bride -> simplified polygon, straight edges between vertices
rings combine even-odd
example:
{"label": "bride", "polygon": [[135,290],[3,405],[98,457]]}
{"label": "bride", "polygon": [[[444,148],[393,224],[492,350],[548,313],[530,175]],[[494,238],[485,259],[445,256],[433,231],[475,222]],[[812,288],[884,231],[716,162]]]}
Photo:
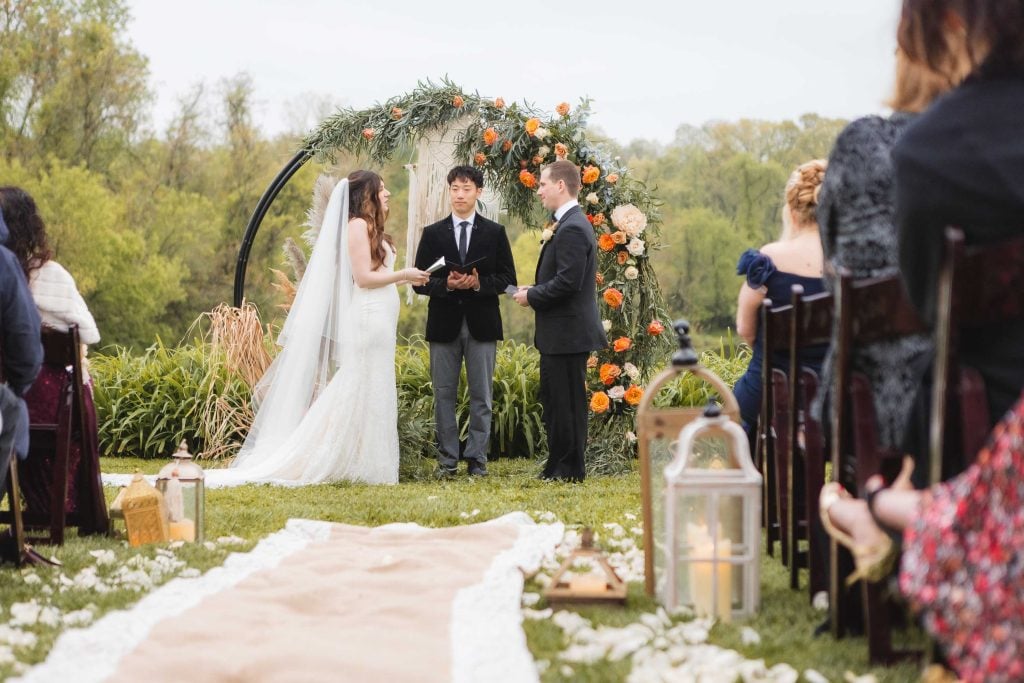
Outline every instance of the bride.
{"label": "bride", "polygon": [[398,475],[397,395],[394,360],[399,299],[396,285],[406,282],[425,284],[430,274],[415,268],[393,271],[396,253],[391,237],[384,232],[389,194],[379,174],[359,169],[337,184],[331,195],[317,240],[277,343],[282,349],[253,392],[262,397],[251,429],[231,469],[207,471],[207,484],[214,486],[248,482],[265,482],[294,485],[344,480],[371,483],[397,483]]}

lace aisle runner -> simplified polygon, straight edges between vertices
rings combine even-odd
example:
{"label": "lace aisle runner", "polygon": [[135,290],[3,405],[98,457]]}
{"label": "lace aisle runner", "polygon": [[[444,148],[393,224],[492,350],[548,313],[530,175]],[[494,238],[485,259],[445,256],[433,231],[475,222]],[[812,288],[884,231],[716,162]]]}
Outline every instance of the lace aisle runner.
{"label": "lace aisle runner", "polygon": [[524,572],[535,571],[562,538],[563,525],[536,525],[525,513],[515,513],[481,524],[436,530],[405,523],[371,528],[291,519],[285,529],[264,539],[249,553],[231,555],[223,566],[194,579],[176,579],[150,594],[130,610],[109,614],[89,628],[63,633],[45,662],[27,672],[22,681],[160,681],[285,680],[534,681],[539,679],[522,630],[520,606]]}

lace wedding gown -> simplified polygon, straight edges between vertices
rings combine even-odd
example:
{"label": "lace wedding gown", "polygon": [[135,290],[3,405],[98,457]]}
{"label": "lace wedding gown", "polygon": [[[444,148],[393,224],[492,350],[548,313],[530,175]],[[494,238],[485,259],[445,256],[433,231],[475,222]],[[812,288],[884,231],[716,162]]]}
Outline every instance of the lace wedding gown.
{"label": "lace wedding gown", "polygon": [[[397,483],[399,459],[395,358],[399,295],[395,283],[367,290],[353,285],[346,322],[359,330],[352,347],[344,349],[338,368],[326,388],[321,391],[295,430],[280,445],[272,443],[258,445],[255,451],[247,454],[239,466],[224,470],[207,470],[207,484],[215,487],[254,482],[299,485],[343,480],[376,484]],[[383,269],[393,270],[397,254],[389,248]]]}

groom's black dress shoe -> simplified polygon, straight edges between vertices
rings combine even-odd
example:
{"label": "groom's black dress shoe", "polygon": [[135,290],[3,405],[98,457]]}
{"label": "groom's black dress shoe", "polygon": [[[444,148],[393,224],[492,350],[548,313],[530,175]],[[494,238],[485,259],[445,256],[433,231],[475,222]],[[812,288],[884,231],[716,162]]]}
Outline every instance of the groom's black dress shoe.
{"label": "groom's black dress shoe", "polygon": [[470,476],[488,476],[488,472],[486,468],[486,464],[477,460],[467,460],[467,471]]}

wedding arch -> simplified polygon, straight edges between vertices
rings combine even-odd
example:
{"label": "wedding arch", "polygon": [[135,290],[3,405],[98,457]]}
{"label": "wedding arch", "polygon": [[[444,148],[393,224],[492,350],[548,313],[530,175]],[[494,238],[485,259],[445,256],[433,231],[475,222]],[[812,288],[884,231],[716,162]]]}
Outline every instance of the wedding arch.
{"label": "wedding arch", "polygon": [[[582,185],[579,201],[595,231],[600,251],[597,279],[600,312],[609,337],[609,348],[595,354],[588,363],[591,418],[590,451],[603,448],[620,457],[634,452],[635,411],[643,394],[644,384],[672,346],[666,337],[664,302],[648,255],[659,247],[660,221],[657,198],[615,156],[586,137],[590,105],[586,98],[574,107],[563,101],[551,114],[524,103],[506,103],[501,97],[487,98],[446,81],[421,83],[411,92],[362,110],[340,109],[305,137],[299,150],[267,188],[254,211],[243,237],[236,266],[234,306],[242,304],[248,255],[260,225],[277,194],[309,159],[332,162],[338,149],[385,164],[398,152],[417,145],[420,167],[410,164],[410,234],[438,217],[424,214],[443,206],[447,190],[441,185],[450,161],[475,164],[485,173],[492,195],[507,213],[538,229],[541,241],[552,237],[535,191],[542,166],[562,157],[581,167]],[[439,157],[448,160],[429,169],[428,157]]]}

